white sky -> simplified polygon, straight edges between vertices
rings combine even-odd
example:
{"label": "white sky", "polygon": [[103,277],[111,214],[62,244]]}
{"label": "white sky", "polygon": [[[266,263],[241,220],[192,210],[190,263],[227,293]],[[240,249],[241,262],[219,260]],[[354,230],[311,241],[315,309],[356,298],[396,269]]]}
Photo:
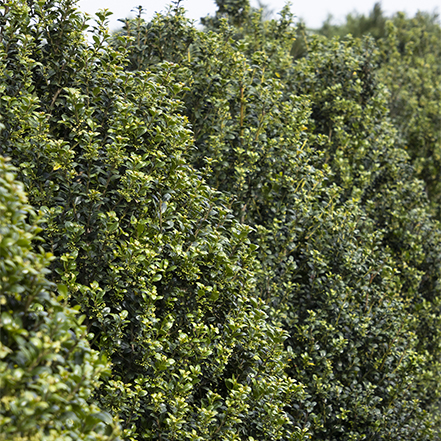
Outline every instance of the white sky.
{"label": "white sky", "polygon": [[[330,12],[337,21],[341,20],[350,12],[356,11],[365,14],[371,11],[376,1],[372,0],[359,1],[351,0],[305,0],[301,2],[292,1],[291,9],[297,17],[304,19],[308,27],[316,28],[320,26]],[[79,0],[78,4],[81,10],[92,15],[99,9],[107,8],[114,13],[109,22],[111,30],[119,27],[118,19],[133,16],[132,10],[141,4],[146,11],[146,20],[156,12],[164,11],[170,0]],[[384,11],[389,14],[399,11],[404,11],[409,15],[413,15],[419,10],[430,12],[440,12],[440,0],[382,0],[381,4]],[[199,18],[209,14],[214,15],[217,8],[214,0],[182,0],[181,4],[187,11],[187,16],[199,22]],[[267,5],[277,13],[285,4],[287,0],[262,0]],[[257,0],[251,0],[251,6],[257,6]]]}

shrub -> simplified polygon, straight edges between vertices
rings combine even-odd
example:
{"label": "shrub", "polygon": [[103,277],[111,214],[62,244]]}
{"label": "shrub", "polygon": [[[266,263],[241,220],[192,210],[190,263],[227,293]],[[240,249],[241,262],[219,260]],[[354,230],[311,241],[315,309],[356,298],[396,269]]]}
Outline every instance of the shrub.
{"label": "shrub", "polygon": [[[369,39],[361,40],[353,39],[349,36],[343,41],[315,38],[309,41],[309,54],[295,64],[296,83],[292,83],[292,90],[308,96],[313,104],[310,125],[313,136],[322,138],[325,163],[334,171],[333,180],[343,189],[339,201],[358,205],[363,221],[356,224],[360,234],[369,234],[377,239],[364,252],[358,251],[352,260],[355,264],[348,280],[350,287],[357,273],[366,262],[363,253],[369,261],[381,249],[381,254],[366,269],[363,283],[352,293],[363,292],[366,296],[365,308],[360,304],[356,320],[371,320],[371,336],[363,336],[361,340],[373,349],[363,348],[361,355],[381,354],[382,340],[386,334],[387,347],[376,363],[370,356],[361,363],[358,379],[363,389],[370,383],[379,402],[371,419],[373,425],[366,423],[357,430],[384,439],[426,439],[438,432],[437,411],[432,409],[433,404],[439,403],[439,389],[429,378],[439,377],[439,313],[440,235],[439,224],[431,218],[429,206],[421,182],[415,179],[407,154],[397,141],[396,129],[388,120],[388,95],[376,72],[376,48]],[[394,299],[387,308],[391,316],[387,319],[388,312],[382,310],[383,295],[393,295]],[[348,424],[353,427],[361,418],[351,418]],[[360,407],[354,403],[346,408],[351,412]],[[373,296],[378,295],[371,308],[366,309]],[[405,341],[405,350],[401,350],[400,337]],[[395,345],[397,353],[393,356],[390,352]],[[406,413],[406,426],[400,422]],[[383,371],[385,362],[392,363]],[[329,439],[328,431],[323,439]],[[431,425],[433,432],[426,430]],[[326,247],[318,246],[320,251]],[[354,360],[349,354],[347,359]]]}
{"label": "shrub", "polygon": [[193,144],[187,120],[180,112],[183,104],[177,98],[185,86],[179,83],[179,66],[166,61],[154,72],[128,72],[124,54],[111,49],[105,23],[106,13],[101,13],[89,47],[84,36],[84,19],[69,0],[42,2],[11,2],[3,9],[2,88],[1,110],[9,123],[1,136],[2,150],[10,155],[29,191],[32,204],[44,212],[43,246],[54,253],[53,281],[67,285],[71,303],[82,310],[92,346],[107,355],[112,362],[112,376],[101,387],[95,400],[122,420],[125,439],[161,439],[280,439],[296,432],[283,408],[289,395],[302,395],[302,386],[285,376],[286,354],[282,346],[287,334],[269,322],[265,303],[254,296],[255,246],[246,238],[251,228],[234,220],[228,198],[211,189],[185,159]]}
{"label": "shrub", "polygon": [[302,58],[292,59],[292,43],[297,32],[287,7],[278,20],[267,21],[244,0],[218,3],[219,11],[202,32],[191,25],[178,4],[146,24],[141,17],[125,21],[123,30],[112,38],[106,29],[106,11],[99,14],[90,45],[84,40],[85,22],[70,0],[39,2],[10,2],[2,9],[1,88],[0,110],[4,116],[5,130],[0,134],[1,150],[11,156],[36,208],[44,212],[43,247],[54,254],[52,279],[68,287],[69,301],[86,315],[85,324],[93,346],[112,360],[112,374],[95,395],[96,403],[122,420],[125,439],[233,439],[404,440],[439,439],[440,369],[440,230],[402,141],[407,136],[389,113],[391,97],[381,82],[383,53],[371,38],[305,38]]}
{"label": "shrub", "polygon": [[[317,37],[307,40],[305,57],[295,62],[289,55],[294,31],[286,9],[278,21],[262,22],[258,12],[238,21],[227,14],[208,22],[207,32],[194,31],[177,8],[164,16],[158,16],[149,24],[139,19],[126,22],[125,32],[135,36],[138,45],[122,45],[132,54],[143,54],[135,59],[131,54],[131,69],[160,69],[159,63],[170,59],[181,64],[180,77],[189,89],[183,92],[186,111],[193,128],[197,150],[189,153],[192,161],[212,186],[235,199],[232,208],[236,217],[254,228],[249,238],[259,246],[256,293],[270,304],[272,319],[290,332],[286,343],[291,359],[288,374],[305,385],[307,397],[289,402],[292,421],[313,433],[314,439],[430,439],[439,435],[437,413],[440,390],[432,380],[439,377],[439,259],[440,237],[438,224],[431,219],[422,185],[414,177],[406,152],[397,144],[396,130],[388,119],[388,93],[378,79],[378,50],[370,39],[329,40]],[[172,45],[175,22],[180,23],[179,34],[190,36],[184,49]]]}
{"label": "shrub", "polygon": [[439,80],[441,73],[441,51],[439,43],[441,36],[441,27],[437,16],[419,12],[414,18],[408,18],[403,14],[396,14],[386,27],[387,35],[379,43],[381,53],[379,77],[390,91],[389,109],[391,118],[398,132],[397,140],[402,148],[410,155],[417,177],[425,182],[425,190],[429,197],[434,215],[440,220],[441,192],[440,182],[441,150],[441,134],[439,129],[441,125],[441,86]]}
{"label": "shrub", "polygon": [[84,316],[78,317],[78,308],[71,308],[66,305],[66,285],[59,285],[57,295],[55,285],[47,280],[49,263],[52,257],[49,253],[32,251],[32,242],[41,230],[36,224],[34,210],[28,205],[23,186],[14,178],[14,169],[0,156],[0,299],[1,311],[0,340],[0,439],[5,441],[32,440],[117,440],[118,429],[109,414],[90,402],[90,396],[100,384],[100,377],[109,374],[109,366],[104,357],[89,347],[86,326],[81,324]]}
{"label": "shrub", "polygon": [[403,13],[398,13],[390,17],[385,16],[378,3],[368,17],[359,14],[347,16],[346,22],[339,26],[333,25],[328,20],[318,32],[331,37],[337,35],[344,37],[348,34],[359,37],[369,34],[376,39],[379,51],[377,75],[380,80],[389,90],[390,95],[387,104],[390,111],[389,115],[397,131],[396,141],[410,156],[417,176],[425,182],[425,189],[431,201],[431,206],[435,216],[439,219],[440,195],[439,180],[440,158],[440,133],[439,129],[441,122],[440,97],[441,93],[439,79],[441,73],[440,48],[441,29],[438,15],[420,12],[413,17],[408,17]]}

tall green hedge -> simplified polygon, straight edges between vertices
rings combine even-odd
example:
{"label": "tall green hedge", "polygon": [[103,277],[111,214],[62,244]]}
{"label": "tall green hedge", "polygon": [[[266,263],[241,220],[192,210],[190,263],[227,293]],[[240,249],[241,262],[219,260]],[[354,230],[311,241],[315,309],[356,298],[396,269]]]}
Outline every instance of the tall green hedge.
{"label": "tall green hedge", "polygon": [[[400,133],[388,118],[389,95],[378,70],[380,51],[370,39],[328,40],[320,37],[306,38],[305,56],[296,61],[290,56],[295,32],[289,10],[285,9],[277,21],[263,22],[259,11],[237,19],[220,6],[215,19],[205,19],[206,31],[195,31],[177,7],[145,24],[140,18],[125,23],[124,33],[134,36],[134,40],[115,43],[130,50],[130,69],[157,69],[166,59],[181,65],[180,79],[189,87],[183,94],[186,111],[193,128],[197,150],[189,153],[192,162],[204,173],[209,183],[235,200],[232,206],[236,217],[254,228],[250,239],[259,246],[256,294],[268,302],[274,322],[281,323],[290,335],[285,344],[291,358],[288,374],[305,385],[306,398],[289,402],[291,419],[312,433],[313,439],[333,440],[350,439],[436,439],[439,435],[439,357],[440,325],[439,308],[440,238],[439,225],[432,218],[422,184],[416,180],[406,151],[400,147]],[[246,2],[235,2],[236,10],[249,11]]]}
{"label": "tall green hedge", "polygon": [[[85,39],[86,23],[72,0],[10,1],[1,9],[0,108],[6,129],[0,133],[1,152],[10,156],[29,194],[30,203],[43,213],[42,247],[54,254],[51,279],[67,288],[69,302],[86,316],[84,323],[93,349],[103,352],[111,362],[111,374],[95,393],[92,400],[121,421],[124,439],[134,440],[416,440],[440,439],[440,227],[432,215],[437,201],[427,192],[404,141],[409,138],[391,111],[391,86],[383,84],[388,64],[385,47],[371,38],[303,36],[302,57],[294,58],[293,43],[300,33],[287,6],[278,19],[268,21],[245,0],[219,1],[217,15],[204,18],[204,30],[195,29],[178,2],[146,23],[140,14],[112,37],[106,28],[106,12],[100,13],[89,42]],[[424,141],[431,150],[432,137]]]}
{"label": "tall green hedge", "polygon": [[[297,93],[307,93],[314,105],[311,115],[311,126],[315,136],[325,136],[324,150],[326,163],[330,164],[335,174],[333,179],[342,189],[341,201],[356,202],[365,221],[360,226],[360,233],[369,232],[376,237],[376,244],[371,244],[365,252],[353,259],[354,267],[349,277],[350,283],[354,284],[354,274],[361,270],[364,275],[361,284],[354,290],[365,298],[365,304],[355,320],[359,321],[361,316],[371,322],[370,338],[365,339],[363,331],[363,355],[378,353],[377,363],[370,356],[360,365],[364,386],[372,385],[379,400],[372,418],[373,432],[385,439],[418,439],[424,435],[424,412],[430,411],[430,404],[439,401],[439,388],[431,379],[439,376],[439,343],[439,321],[440,225],[430,217],[430,209],[422,183],[415,179],[406,151],[400,148],[395,128],[388,120],[387,104],[389,96],[375,73],[375,48],[369,40],[363,42],[348,38],[343,42],[318,39],[310,41],[310,54],[296,64],[297,81],[293,86]],[[393,296],[388,310],[391,315],[389,325],[383,303],[385,294]],[[381,252],[373,263],[365,264],[374,257],[376,248]],[[387,347],[383,350],[376,349],[384,347],[386,334]],[[407,414],[405,425],[400,421]]]}
{"label": "tall green hedge", "polygon": [[282,344],[287,334],[268,320],[265,302],[254,296],[255,247],[247,237],[251,229],[234,218],[229,198],[210,188],[186,160],[186,153],[194,147],[186,117],[179,113],[184,106],[177,98],[185,86],[177,81],[179,66],[166,62],[155,72],[128,72],[123,53],[111,49],[105,23],[106,13],[101,14],[90,45],[86,42],[84,19],[70,0],[39,2],[10,2],[3,10],[1,67],[3,94],[0,105],[7,126],[0,136],[2,151],[11,156],[29,190],[31,203],[44,213],[43,246],[56,256],[52,264],[54,281],[66,284],[71,302],[82,310],[92,346],[107,355],[112,363],[112,374],[95,395],[98,403],[121,420],[125,439],[194,439],[280,439],[298,433],[301,440],[304,436],[290,421],[284,407],[290,396],[302,396],[302,387],[284,374],[287,357]]}

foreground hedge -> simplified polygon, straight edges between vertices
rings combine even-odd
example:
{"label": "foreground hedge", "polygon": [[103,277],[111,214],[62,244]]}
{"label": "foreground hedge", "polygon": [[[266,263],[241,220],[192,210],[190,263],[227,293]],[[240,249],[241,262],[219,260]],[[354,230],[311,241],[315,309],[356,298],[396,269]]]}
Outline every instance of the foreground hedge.
{"label": "foreground hedge", "polygon": [[118,430],[110,414],[99,409],[97,405],[90,402],[90,396],[99,385],[101,376],[109,373],[109,367],[104,357],[90,348],[87,338],[87,328],[80,323],[84,317],[78,318],[78,308],[73,309],[66,305],[66,286],[60,285],[58,295],[54,284],[48,281],[50,254],[32,251],[31,243],[40,230],[33,221],[29,224],[27,218],[35,219],[35,213],[29,205],[22,185],[15,180],[14,169],[0,156],[0,297],[1,313],[0,336],[0,387],[1,391],[0,412],[0,439],[7,441],[30,440],[117,440]]}
{"label": "foreground hedge", "polygon": [[67,285],[70,300],[87,316],[85,322],[93,347],[106,354],[112,362],[112,374],[95,395],[99,404],[122,420],[125,439],[224,439],[280,439],[301,431],[292,424],[284,408],[287,398],[302,394],[302,386],[286,376],[285,332],[269,322],[265,303],[254,295],[255,246],[246,238],[251,228],[236,221],[229,207],[230,201],[204,183],[203,178],[186,161],[185,154],[192,146],[192,136],[186,118],[179,113],[182,103],[176,99],[184,86],[176,81],[178,66],[165,62],[157,72],[126,72],[124,56],[109,46],[109,35],[104,25],[105,14],[101,15],[91,46],[85,41],[83,18],[70,1],[13,2],[3,9],[1,62],[3,95],[0,104],[7,125],[1,136],[2,151],[12,156],[29,191],[32,204],[44,212],[43,246],[54,253],[53,280]]}

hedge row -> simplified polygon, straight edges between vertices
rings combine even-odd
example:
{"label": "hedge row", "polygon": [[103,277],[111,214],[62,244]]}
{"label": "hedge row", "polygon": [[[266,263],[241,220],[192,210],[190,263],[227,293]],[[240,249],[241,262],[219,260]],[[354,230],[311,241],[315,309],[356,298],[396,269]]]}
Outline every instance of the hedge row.
{"label": "hedge row", "polygon": [[[21,215],[21,228],[33,230],[24,250],[31,257],[51,253],[50,273],[39,272],[45,290],[52,293],[56,282],[60,296],[49,294],[35,307],[47,323],[55,310],[66,316],[59,335],[32,329],[52,347],[68,349],[63,359],[37,360],[48,368],[36,372],[20,367],[40,388],[56,382],[63,406],[51,408],[51,396],[43,394],[28,412],[39,432],[35,439],[61,436],[74,429],[73,439],[111,439],[117,436],[130,440],[440,440],[440,271],[441,231],[436,218],[436,188],[417,179],[421,172],[408,152],[417,151],[417,142],[392,111],[394,97],[383,79],[416,58],[409,55],[398,65],[391,46],[398,29],[417,25],[401,16],[387,26],[390,33],[379,43],[370,38],[303,36],[301,58],[292,43],[301,32],[287,7],[276,20],[266,20],[244,0],[218,1],[217,15],[203,19],[204,30],[196,29],[178,3],[148,23],[139,17],[125,21],[122,31],[112,36],[106,28],[107,12],[101,12],[91,30],[72,0],[11,1],[0,8],[0,110],[4,127],[0,134],[0,152],[10,157],[35,209],[42,215],[41,231],[28,227]],[[13,344],[2,316],[2,345],[8,346],[3,372],[6,385],[17,375],[20,349]],[[2,406],[2,423],[17,440],[28,436],[19,420],[23,412]],[[26,288],[18,297],[8,288],[2,289],[2,302],[15,301],[10,317],[26,313],[32,296]],[[88,374],[71,389],[70,356]],[[50,425],[38,420],[41,406],[51,410]],[[37,389],[27,382],[13,386],[24,395]],[[42,251],[30,250],[35,233],[41,241]],[[50,381],[47,369],[65,373]],[[73,309],[84,314],[81,326],[74,318]],[[429,150],[437,147],[430,137],[424,140]],[[39,346],[31,338],[19,344]],[[409,93],[418,93],[406,79]],[[49,264],[41,256],[39,269]]]}

